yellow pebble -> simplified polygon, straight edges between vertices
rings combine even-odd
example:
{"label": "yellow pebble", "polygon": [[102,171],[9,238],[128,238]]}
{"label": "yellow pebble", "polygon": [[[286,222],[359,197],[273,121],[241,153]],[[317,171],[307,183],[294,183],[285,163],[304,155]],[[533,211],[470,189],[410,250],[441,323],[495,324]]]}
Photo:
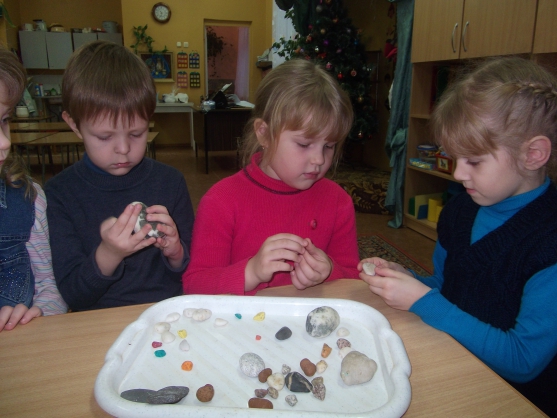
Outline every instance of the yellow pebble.
{"label": "yellow pebble", "polygon": [[186,330],[180,330],[176,332],[178,333],[177,334],[182,338],[186,338],[187,334]]}
{"label": "yellow pebble", "polygon": [[265,318],[265,312],[261,312],[257,314],[256,314],[253,319],[256,321],[263,321]]}

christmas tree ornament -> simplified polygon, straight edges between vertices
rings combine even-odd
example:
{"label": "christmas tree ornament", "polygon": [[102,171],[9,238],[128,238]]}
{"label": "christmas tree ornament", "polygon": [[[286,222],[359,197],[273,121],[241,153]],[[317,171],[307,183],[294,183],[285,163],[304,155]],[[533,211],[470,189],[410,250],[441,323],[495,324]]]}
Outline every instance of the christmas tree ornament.
{"label": "christmas tree ornament", "polygon": [[325,3],[328,5],[330,5],[332,1],[333,0],[325,0]]}
{"label": "christmas tree ornament", "polygon": [[310,35],[309,34],[306,38],[306,42],[310,43],[311,41],[312,43],[312,36]]}
{"label": "christmas tree ornament", "polygon": [[346,28],[346,31],[349,35],[351,32],[351,28]]}
{"label": "christmas tree ornament", "polygon": [[353,68],[350,73],[351,76],[354,77],[357,75],[357,71]]}
{"label": "christmas tree ornament", "polygon": [[321,5],[317,5],[316,7],[316,11],[317,13],[321,13],[323,11],[323,7]]}
{"label": "christmas tree ornament", "polygon": [[333,23],[336,23],[334,24],[338,23],[338,19],[336,16],[334,19],[333,17],[333,21],[332,19]]}
{"label": "christmas tree ornament", "polygon": [[337,54],[340,54],[342,51],[341,47],[340,49],[339,47],[336,51]]}
{"label": "christmas tree ornament", "polygon": [[326,29],[322,28],[320,31],[320,32],[323,36],[326,32]]}
{"label": "christmas tree ornament", "polygon": [[333,66],[331,62],[327,62],[326,67],[327,70],[330,71],[332,70]]}
{"label": "christmas tree ornament", "polygon": [[337,77],[340,81],[341,80],[343,79],[343,75],[340,71],[337,75]]}
{"label": "christmas tree ornament", "polygon": [[361,131],[359,131],[357,135],[359,139],[362,139],[363,137],[363,132]]}
{"label": "christmas tree ornament", "polygon": [[319,53],[319,49],[320,50],[318,46],[317,45],[314,49],[316,53]]}
{"label": "christmas tree ornament", "polygon": [[362,104],[364,100],[363,96],[359,96],[357,99],[357,102],[361,104],[361,102]]}
{"label": "christmas tree ornament", "polygon": [[326,38],[323,42],[324,45],[327,46],[329,45],[329,42]]}
{"label": "christmas tree ornament", "polygon": [[299,54],[301,51],[301,47],[298,47],[294,52],[297,54]]}

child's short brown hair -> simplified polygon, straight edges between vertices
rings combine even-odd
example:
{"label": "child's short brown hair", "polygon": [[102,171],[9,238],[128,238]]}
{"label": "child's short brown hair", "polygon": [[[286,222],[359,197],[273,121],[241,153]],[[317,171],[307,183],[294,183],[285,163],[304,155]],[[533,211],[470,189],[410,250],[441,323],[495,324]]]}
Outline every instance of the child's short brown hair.
{"label": "child's short brown hair", "polygon": [[67,64],[62,81],[62,100],[64,109],[74,121],[79,129],[80,120],[89,120],[93,121],[100,117],[110,116],[115,125],[121,117],[127,117],[130,122],[137,116],[148,121],[154,112],[156,105],[156,89],[148,67],[141,59],[123,46],[104,41],[94,41],[83,46],[74,52]]}

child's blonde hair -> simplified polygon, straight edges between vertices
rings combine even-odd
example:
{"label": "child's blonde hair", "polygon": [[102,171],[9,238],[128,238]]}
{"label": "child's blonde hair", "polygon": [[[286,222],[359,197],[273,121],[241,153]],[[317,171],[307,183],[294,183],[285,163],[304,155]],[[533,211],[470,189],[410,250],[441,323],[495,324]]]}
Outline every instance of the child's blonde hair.
{"label": "child's blonde hair", "polygon": [[306,136],[312,138],[325,133],[327,141],[336,143],[333,165],[337,163],[340,157],[342,146],[353,124],[353,111],[349,97],[325,69],[309,60],[293,59],[280,65],[267,74],[260,84],[255,94],[255,104],[250,121],[247,123],[244,135],[244,166],[248,165],[253,155],[261,149],[254,128],[254,120],[261,118],[268,126],[267,133],[270,149],[266,150],[263,156],[264,162],[270,161],[276,149],[279,136],[285,130],[304,130]]}
{"label": "child's blonde hair", "polygon": [[115,125],[120,118],[128,118],[129,123],[137,116],[148,121],[154,112],[156,105],[156,89],[148,67],[141,59],[125,47],[106,41],[94,41],[79,48],[71,57],[66,66],[62,82],[62,96],[63,108],[71,117],[79,128],[81,120],[95,121],[99,117],[110,117]]}
{"label": "child's blonde hair", "polygon": [[[25,68],[19,61],[16,55],[0,44],[0,81],[5,88],[6,96],[0,98],[0,101],[9,108],[14,108],[22,98],[27,79]],[[27,167],[22,158],[16,153],[10,153],[2,166],[0,173],[0,177],[9,187],[18,188],[25,187],[25,196],[33,201],[36,196],[36,191],[32,184],[32,179],[29,177]]]}
{"label": "child's blonde hair", "polygon": [[550,139],[552,146],[552,153],[547,165],[550,173],[554,172],[556,164],[557,130],[557,80],[551,73],[532,61],[517,57],[504,57],[485,61],[470,72],[463,75],[446,90],[432,115],[432,125],[435,138],[447,153],[454,158],[480,155],[494,152],[504,146],[516,160],[519,151],[524,142],[536,136],[545,136]]}

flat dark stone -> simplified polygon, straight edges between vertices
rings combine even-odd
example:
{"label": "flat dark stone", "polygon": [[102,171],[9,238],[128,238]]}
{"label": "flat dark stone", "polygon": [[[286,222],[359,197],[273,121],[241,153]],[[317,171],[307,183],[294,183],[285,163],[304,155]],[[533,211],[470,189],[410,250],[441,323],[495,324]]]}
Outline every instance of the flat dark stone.
{"label": "flat dark stone", "polygon": [[285,378],[285,384],[290,391],[295,392],[302,392],[307,393],[312,392],[312,385],[304,376],[297,372],[290,372]]}
{"label": "flat dark stone", "polygon": [[287,326],[283,327],[275,334],[275,338],[279,340],[285,340],[291,337],[292,336],[292,332]]}
{"label": "flat dark stone", "polygon": [[152,394],[149,399],[147,403],[152,404],[173,404],[178,402],[186,396],[189,392],[189,388],[184,386],[170,386],[161,389]]}
{"label": "flat dark stone", "polygon": [[156,393],[156,391],[147,389],[130,389],[122,392],[120,396],[125,399],[134,402],[143,403],[147,403],[151,396]]}

